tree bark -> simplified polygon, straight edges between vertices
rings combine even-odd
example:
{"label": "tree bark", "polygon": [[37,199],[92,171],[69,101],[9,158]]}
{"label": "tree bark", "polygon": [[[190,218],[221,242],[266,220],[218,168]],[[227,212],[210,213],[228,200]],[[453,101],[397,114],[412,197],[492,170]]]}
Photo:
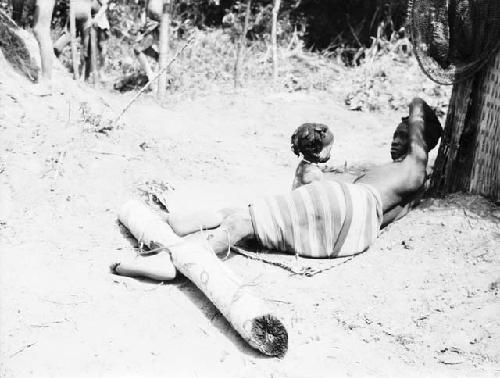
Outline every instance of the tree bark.
{"label": "tree bark", "polygon": [[272,53],[273,71],[272,76],[273,74],[273,85],[276,85],[278,77],[278,59],[277,36],[277,29],[278,15],[280,7],[281,0],[274,0],[273,4],[272,17],[272,29],[271,33],[272,45]]}
{"label": "tree bark", "polygon": [[247,0],[246,11],[245,15],[244,26],[239,42],[237,50],[237,55],[235,64],[234,87],[236,88],[241,87],[242,83],[241,82],[241,65],[244,52],[246,45],[246,35],[248,31],[249,20],[251,12],[251,8],[252,0]]}
{"label": "tree bark", "polygon": [[430,188],[430,195],[442,195],[458,191],[481,194],[497,202],[500,201],[500,50],[484,68],[470,79],[454,85],[448,111],[444,133],[435,165]]}
{"label": "tree bark", "polygon": [[159,46],[159,71],[165,70],[161,74],[158,80],[158,96],[160,99],[164,97],[166,91],[167,79],[167,73],[165,69],[168,63],[170,31],[170,2],[164,0],[163,5],[163,10],[160,27]]}

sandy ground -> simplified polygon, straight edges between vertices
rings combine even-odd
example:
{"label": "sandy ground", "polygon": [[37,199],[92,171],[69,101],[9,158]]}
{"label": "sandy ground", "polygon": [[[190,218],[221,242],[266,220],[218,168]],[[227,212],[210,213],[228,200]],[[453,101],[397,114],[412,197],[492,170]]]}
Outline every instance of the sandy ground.
{"label": "sandy ground", "polygon": [[[171,209],[179,211],[247,202],[257,196],[289,189],[296,161],[289,149],[289,135],[302,121],[327,122],[337,136],[332,161],[334,166],[364,166],[388,161],[390,136],[401,114],[370,114],[347,111],[338,99],[318,92],[265,94],[248,91],[236,94],[222,94],[184,101],[163,109],[149,96],[137,102],[125,116],[123,127],[104,134],[96,131],[106,124],[95,120],[100,114],[107,120],[131,98],[77,86],[67,78],[60,79],[64,94],[42,99],[31,95],[32,85],[1,63],[0,82],[0,367],[0,377],[304,377],[339,376],[500,376],[500,309],[497,290],[500,285],[500,208],[477,196],[455,195],[443,200],[427,200],[405,218],[385,229],[369,251],[347,262],[299,260],[297,264],[332,269],[311,278],[291,275],[284,270],[233,254],[224,263],[256,289],[288,325],[289,351],[283,359],[262,357],[243,342],[214,307],[186,278],[160,284],[115,276],[108,272],[109,263],[137,254],[133,245],[122,233],[116,219],[117,209],[127,200],[141,195],[138,187],[151,180],[167,182],[177,188],[169,197]],[[90,113],[82,116],[82,103],[87,101]],[[280,257],[282,262],[293,263],[289,257]]]}

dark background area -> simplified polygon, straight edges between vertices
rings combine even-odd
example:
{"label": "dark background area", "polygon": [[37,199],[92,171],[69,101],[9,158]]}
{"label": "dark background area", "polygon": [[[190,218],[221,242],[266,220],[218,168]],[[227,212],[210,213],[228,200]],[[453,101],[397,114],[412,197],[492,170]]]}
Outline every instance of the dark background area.
{"label": "dark background area", "polygon": [[[405,24],[407,0],[308,0],[288,1],[282,0],[279,18],[282,33],[280,37],[282,41],[295,31],[303,40],[307,48],[315,50],[333,49],[340,46],[351,47],[370,46],[372,37],[377,36],[377,31],[384,33],[387,38]],[[237,15],[236,19],[242,24],[247,1],[220,0],[219,4],[208,0],[193,0],[191,1],[175,1],[173,7],[173,20],[180,23],[189,20],[188,26],[200,28],[221,27],[224,14],[229,11]],[[138,21],[140,14],[144,8],[144,1],[112,0],[108,12],[113,32],[118,35],[131,30],[123,30],[123,17]],[[252,39],[261,39],[269,33],[272,5],[272,0],[253,0],[252,5],[252,15],[248,37]],[[69,0],[57,0],[53,20],[54,27],[63,27],[66,22],[67,11]],[[10,12],[11,7],[8,0],[0,0],[0,7]]]}

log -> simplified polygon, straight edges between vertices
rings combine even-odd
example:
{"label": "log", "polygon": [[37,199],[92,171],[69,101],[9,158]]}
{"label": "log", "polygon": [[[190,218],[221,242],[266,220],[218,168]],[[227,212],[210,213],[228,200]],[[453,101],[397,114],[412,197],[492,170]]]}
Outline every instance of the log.
{"label": "log", "polygon": [[166,247],[176,268],[194,283],[218,309],[233,327],[249,345],[266,355],[281,357],[286,353],[288,346],[288,337],[287,330],[279,319],[267,307],[265,301],[255,295],[250,287],[242,283],[238,277],[220,261],[209,245],[193,238],[180,238],[171,230],[169,226],[142,204],[136,201],[131,201],[124,205],[119,214],[119,219],[138,240],[149,246],[157,248]]}
{"label": "log", "polygon": [[[176,235],[168,224],[162,221],[160,217],[140,202],[132,200],[123,205],[118,216],[120,222],[127,228],[137,241],[152,250],[175,244],[182,242],[182,239]],[[112,270],[120,275],[141,276],[141,273],[147,272],[147,277],[163,281],[175,279],[177,271],[173,264],[169,253],[165,253],[162,257],[160,261],[155,261],[158,265],[151,268],[150,264],[143,267],[135,261],[129,264],[128,262],[113,265]]]}

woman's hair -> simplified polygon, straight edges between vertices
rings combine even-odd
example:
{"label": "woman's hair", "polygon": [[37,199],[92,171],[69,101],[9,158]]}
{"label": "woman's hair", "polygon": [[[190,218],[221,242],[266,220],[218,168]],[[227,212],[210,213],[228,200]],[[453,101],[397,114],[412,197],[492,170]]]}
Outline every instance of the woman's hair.
{"label": "woman's hair", "polygon": [[298,156],[302,154],[304,158],[313,163],[319,162],[320,158],[320,154],[324,147],[332,143],[333,143],[334,137],[332,133],[326,125],[318,123],[304,123],[296,129],[291,138],[291,148],[294,154]]}
{"label": "woman's hair", "polygon": [[424,137],[427,144],[428,151],[432,150],[437,144],[439,140],[443,133],[443,130],[440,122],[436,115],[436,114],[428,104],[424,102],[424,121],[426,125]]}

